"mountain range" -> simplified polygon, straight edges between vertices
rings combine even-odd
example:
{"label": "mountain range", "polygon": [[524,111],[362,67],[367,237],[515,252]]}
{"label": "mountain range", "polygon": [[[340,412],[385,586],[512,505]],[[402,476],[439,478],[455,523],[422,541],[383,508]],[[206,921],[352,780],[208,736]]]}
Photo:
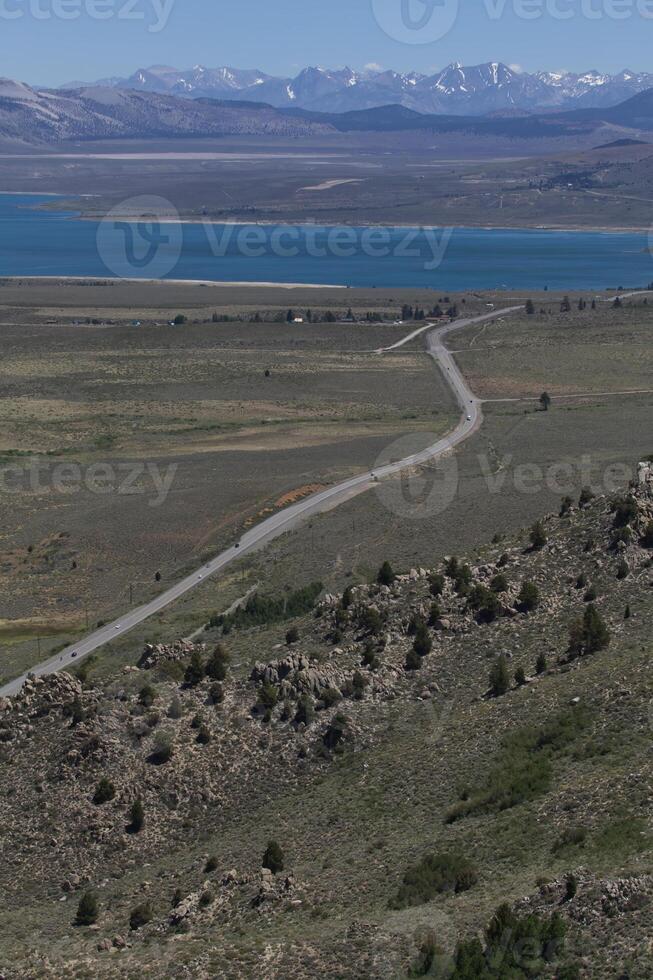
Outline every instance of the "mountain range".
{"label": "mountain range", "polygon": [[[626,70],[614,75],[592,70],[580,74],[561,72],[522,73],[497,61],[470,67],[455,62],[432,75],[375,70],[356,71],[349,68],[331,70],[319,67],[307,67],[294,77],[276,77],[261,71],[224,67],[212,69],[199,65],[185,71],[163,65],[140,69],[128,78],[109,78],[94,82],[93,86],[131,90],[197,99],[205,98],[264,102],[278,108],[293,106],[323,112],[345,112],[396,104],[422,113],[476,115],[502,111],[609,107],[653,86],[653,74]],[[86,88],[88,83],[71,82],[62,89]]]}
{"label": "mountain range", "polygon": [[277,108],[265,102],[201,97],[191,100],[171,94],[96,86],[67,90],[38,90],[20,82],[0,78],[0,139],[23,143],[58,143],[70,140],[181,138],[237,136],[275,136],[294,139],[348,132],[388,132],[421,131],[514,139],[609,138],[611,134],[600,130],[618,128],[621,138],[653,131],[653,88],[648,89],[613,107],[521,112],[498,112],[474,115],[423,113],[396,103],[363,109],[329,113],[295,106]]}

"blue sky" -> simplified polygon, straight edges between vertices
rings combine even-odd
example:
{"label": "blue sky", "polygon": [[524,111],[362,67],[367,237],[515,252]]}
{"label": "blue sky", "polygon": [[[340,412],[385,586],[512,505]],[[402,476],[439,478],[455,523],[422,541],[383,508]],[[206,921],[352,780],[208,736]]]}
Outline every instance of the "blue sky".
{"label": "blue sky", "polygon": [[[402,32],[410,39],[428,43],[406,43],[397,34],[402,0],[0,0],[0,51],[3,75],[38,84],[58,84],[74,79],[88,80],[114,74],[125,75],[152,64],[258,67],[273,74],[293,74],[308,64],[361,67],[371,64],[403,70],[433,71],[455,60],[470,64],[493,60],[522,66],[525,70],[548,69],[652,70],[653,0],[425,0],[434,5],[432,18],[422,0],[404,0],[416,25],[423,14],[429,20],[425,30],[412,29]],[[446,31],[435,18],[450,18],[451,28]],[[434,24],[442,36],[433,41],[428,33]],[[651,20],[641,17],[642,5],[650,10]]]}

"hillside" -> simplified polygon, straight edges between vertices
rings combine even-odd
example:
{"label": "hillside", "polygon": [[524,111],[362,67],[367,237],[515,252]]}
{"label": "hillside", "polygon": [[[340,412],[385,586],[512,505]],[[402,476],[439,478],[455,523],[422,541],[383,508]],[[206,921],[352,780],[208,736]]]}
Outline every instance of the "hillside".
{"label": "hillside", "polygon": [[[160,976],[163,957],[167,976],[370,977],[403,976],[593,978],[650,976],[650,916],[653,893],[650,744],[653,485],[649,468],[623,498],[583,495],[514,540],[497,539],[476,557],[397,576],[385,565],[376,583],[354,582],[343,595],[322,595],[318,584],[278,597],[271,582],[242,609],[208,624],[199,643],[150,646],[118,677],[106,676],[98,662],[28,686],[17,698],[1,702],[0,885],[5,896],[0,971],[5,978]],[[476,937],[505,902],[481,944]]]}
{"label": "hillside", "polygon": [[317,135],[330,130],[319,123],[285,117],[269,106],[253,104],[190,103],[173,96],[120,91],[99,87],[92,87],[66,92],[37,91],[5,80],[0,86],[0,138],[35,143],[53,143],[77,139],[97,139],[255,135],[294,137]]}
{"label": "hillside", "polygon": [[517,140],[573,140],[617,127],[622,138],[624,129],[635,134],[653,129],[653,89],[642,92],[622,104],[604,109],[500,114],[439,114],[419,112],[398,102],[345,112],[321,112],[293,106],[276,108],[262,100],[220,99],[201,97],[189,100],[173,94],[95,86],[63,91],[35,90],[21,83],[0,80],[0,139],[54,144],[72,140],[136,139],[243,136],[287,137],[292,139],[348,133],[433,133]]}

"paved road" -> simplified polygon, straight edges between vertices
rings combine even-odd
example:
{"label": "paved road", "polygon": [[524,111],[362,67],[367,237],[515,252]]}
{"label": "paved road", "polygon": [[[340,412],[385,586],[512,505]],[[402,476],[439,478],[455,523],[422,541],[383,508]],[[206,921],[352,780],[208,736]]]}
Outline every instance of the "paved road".
{"label": "paved road", "polygon": [[[474,324],[489,321],[523,309],[523,304],[491,312],[481,316],[456,321],[437,328],[429,324],[405,338],[404,342],[434,327],[427,337],[427,350],[440,367],[454,393],[462,411],[461,420],[454,430],[433,445],[405,459],[362,474],[304,499],[267,519],[245,534],[240,541],[148,603],[128,612],[118,620],[105,626],[35,667],[29,672],[37,676],[43,676],[70,667],[106,644],[124,635],[201,584],[209,577],[217,574],[239,558],[263,547],[276,538],[298,526],[308,518],[328,511],[357,495],[368,490],[380,480],[408,468],[428,462],[445,454],[473,434],[482,424],[481,402],[469,389],[452,356],[443,344],[449,334]],[[11,696],[19,692],[28,674],[24,674],[0,689],[0,696]]]}

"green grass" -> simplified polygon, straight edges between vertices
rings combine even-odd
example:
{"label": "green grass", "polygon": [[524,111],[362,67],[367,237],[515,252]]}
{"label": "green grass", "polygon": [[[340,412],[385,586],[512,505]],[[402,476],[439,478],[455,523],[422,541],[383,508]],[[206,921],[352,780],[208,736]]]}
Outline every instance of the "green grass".
{"label": "green grass", "polygon": [[463,799],[449,810],[446,817],[448,824],[471,815],[504,811],[542,795],[549,790],[553,778],[555,758],[566,749],[589,724],[589,714],[580,708],[556,716],[540,728],[528,727],[515,732],[505,739],[483,785],[479,788],[464,792]]}

